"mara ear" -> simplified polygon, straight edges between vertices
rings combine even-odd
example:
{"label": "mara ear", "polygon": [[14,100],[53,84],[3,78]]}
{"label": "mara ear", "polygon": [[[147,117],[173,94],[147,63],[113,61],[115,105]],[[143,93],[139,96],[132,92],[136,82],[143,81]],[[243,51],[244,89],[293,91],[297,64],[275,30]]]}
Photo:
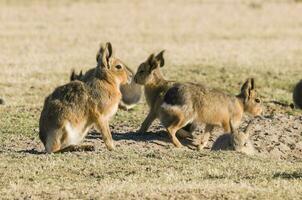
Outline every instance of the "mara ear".
{"label": "mara ear", "polygon": [[81,79],[83,77],[83,73],[81,69],[79,76]]}
{"label": "mara ear", "polygon": [[155,54],[152,54],[148,57],[147,62],[149,66],[149,70],[150,72],[157,68],[157,64],[158,64],[154,55]]}
{"label": "mara ear", "polygon": [[74,69],[73,69],[70,77],[70,81],[72,81],[76,80],[77,75],[76,74]]}
{"label": "mara ear", "polygon": [[113,48],[112,49],[112,44],[109,42],[107,42],[106,44],[107,50],[107,54],[108,52],[107,57],[108,59],[114,55]]}
{"label": "mara ear", "polygon": [[100,50],[99,50],[96,55],[96,60],[98,64],[100,61],[101,55]]}
{"label": "mara ear", "polygon": [[249,77],[244,83],[241,88],[241,92],[246,91],[246,90],[251,88],[251,80]]}
{"label": "mara ear", "polygon": [[110,68],[109,64],[109,60],[113,55],[113,50],[112,46],[110,42],[107,42],[105,46],[103,45],[101,45],[99,50],[96,56],[96,60],[98,64],[99,65],[97,66],[104,67]]}
{"label": "mara ear", "polygon": [[252,88],[252,84],[254,87],[254,80],[250,78],[249,77],[243,85],[242,84],[241,90],[241,94],[245,100],[246,101],[248,101],[249,100]]}
{"label": "mara ear", "polygon": [[251,78],[251,90],[254,90],[255,88],[255,83],[254,78]]}
{"label": "mara ear", "polygon": [[160,67],[163,67],[165,63],[164,57],[163,57],[165,50],[163,50],[155,57],[156,59],[159,63]]}
{"label": "mara ear", "polygon": [[105,48],[104,45],[101,44],[98,53],[97,51],[96,60],[99,66],[102,62],[102,57],[105,52]]}
{"label": "mara ear", "polygon": [[154,63],[154,58],[155,58],[154,54],[152,54],[148,57],[147,62],[148,64],[152,64],[153,61]]}
{"label": "mara ear", "polygon": [[104,52],[102,56],[102,60],[103,66],[108,68],[109,69],[110,69],[110,65],[109,61],[113,54],[113,51],[112,46],[110,42],[107,42],[105,47]]}

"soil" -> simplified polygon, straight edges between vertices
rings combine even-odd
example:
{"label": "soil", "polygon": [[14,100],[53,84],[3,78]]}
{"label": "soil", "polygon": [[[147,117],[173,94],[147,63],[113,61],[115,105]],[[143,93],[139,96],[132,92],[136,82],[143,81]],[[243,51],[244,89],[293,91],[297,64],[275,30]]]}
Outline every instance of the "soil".
{"label": "soil", "polygon": [[[276,113],[272,112],[267,112],[268,114],[264,115],[260,118],[254,118],[249,132],[251,141],[256,150],[256,155],[285,160],[302,160],[302,116],[298,115],[292,115],[280,112]],[[163,126],[156,120],[146,133],[136,133],[139,127],[135,127],[126,121],[119,123],[116,122],[111,124],[111,129],[117,150],[120,148],[151,149],[163,150],[175,148],[171,142]],[[43,153],[44,149],[41,143],[37,137],[28,137],[20,135],[17,137],[11,139],[16,141],[5,145],[4,143],[3,151],[22,151],[30,153]],[[100,134],[96,130],[91,130],[90,132],[82,143],[83,144],[93,145],[95,147],[92,151],[97,151],[102,148],[105,148]],[[218,137],[223,134],[222,128],[216,127],[213,132],[206,147],[201,151],[210,151],[213,144]],[[184,146],[183,148],[187,148],[196,151],[196,147],[192,143],[192,139],[179,139]],[[243,131],[248,122],[252,119],[250,116],[245,116],[240,127],[241,131]],[[203,133],[204,126],[200,126],[194,133],[194,137]],[[38,135],[38,130],[35,129],[36,134]]]}

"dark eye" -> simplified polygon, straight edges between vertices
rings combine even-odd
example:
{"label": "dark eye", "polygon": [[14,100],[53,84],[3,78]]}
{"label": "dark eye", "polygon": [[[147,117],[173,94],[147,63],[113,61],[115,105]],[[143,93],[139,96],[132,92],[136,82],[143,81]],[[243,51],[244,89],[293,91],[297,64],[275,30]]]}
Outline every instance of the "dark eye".
{"label": "dark eye", "polygon": [[143,70],[139,72],[140,74],[145,72]]}
{"label": "dark eye", "polygon": [[115,68],[118,69],[122,69],[122,66],[120,65],[116,65]]}
{"label": "dark eye", "polygon": [[255,101],[256,103],[260,103],[260,99],[258,98],[256,98]]}
{"label": "dark eye", "polygon": [[244,146],[247,146],[247,143],[244,143]]}

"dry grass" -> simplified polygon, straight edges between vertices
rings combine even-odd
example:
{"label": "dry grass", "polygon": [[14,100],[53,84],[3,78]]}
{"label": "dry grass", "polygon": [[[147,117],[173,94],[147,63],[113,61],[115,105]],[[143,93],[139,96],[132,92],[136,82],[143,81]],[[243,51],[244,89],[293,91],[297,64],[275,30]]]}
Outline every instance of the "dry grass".
{"label": "dry grass", "polygon": [[[297,199],[302,195],[301,168],[301,161],[277,161],[269,158],[249,157],[233,153],[222,153],[198,152],[186,149],[177,150],[172,147],[155,149],[148,147],[149,141],[144,146],[120,144],[115,152],[107,152],[97,139],[99,148],[96,152],[86,153],[70,153],[55,155],[37,154],[43,149],[37,137],[38,119],[45,96],[57,86],[67,82],[71,69],[87,69],[95,65],[95,55],[100,42],[111,41],[116,50],[116,54],[134,69],[151,53],[163,49],[167,50],[165,57],[167,62],[164,72],[169,79],[204,82],[235,94],[246,77],[253,76],[257,78],[256,84],[265,101],[275,100],[290,103],[292,86],[301,78],[302,68],[302,4],[291,1],[209,1],[190,0],[186,1],[67,1],[0,1],[0,93],[8,105],[0,107],[0,193],[2,198],[98,198],[103,199],[114,198],[118,199],[163,198],[181,199],[220,198],[230,199],[253,198]],[[120,123],[127,121],[127,131],[135,131],[146,114],[146,105],[141,104],[131,113],[119,112],[113,123],[115,132],[119,131]]]}

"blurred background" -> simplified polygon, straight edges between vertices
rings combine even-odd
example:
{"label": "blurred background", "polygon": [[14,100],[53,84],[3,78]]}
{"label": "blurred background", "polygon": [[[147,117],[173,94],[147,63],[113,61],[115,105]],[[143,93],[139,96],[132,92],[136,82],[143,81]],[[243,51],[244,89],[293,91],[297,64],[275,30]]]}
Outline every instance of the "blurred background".
{"label": "blurred background", "polygon": [[46,1],[30,0],[26,1],[8,0],[0,2],[0,44],[1,48],[0,59],[0,87],[1,95],[6,99],[8,104],[42,104],[44,98],[54,87],[67,82],[72,69],[87,69],[95,66],[95,56],[100,43],[110,41],[113,45],[117,57],[121,58],[130,68],[134,69],[152,53],[165,49],[166,65],[163,70],[167,78],[176,80],[205,82],[211,86],[220,88],[234,93],[238,92],[241,83],[249,76],[255,77],[263,98],[268,100],[275,99],[279,101],[290,103],[292,87],[301,78],[302,66],[302,4],[297,1],[289,0],[246,1],[236,0],[225,1],[215,0],[206,0],[170,1],[166,0],[144,1],[133,0],[127,1],[84,1],[78,0]]}

